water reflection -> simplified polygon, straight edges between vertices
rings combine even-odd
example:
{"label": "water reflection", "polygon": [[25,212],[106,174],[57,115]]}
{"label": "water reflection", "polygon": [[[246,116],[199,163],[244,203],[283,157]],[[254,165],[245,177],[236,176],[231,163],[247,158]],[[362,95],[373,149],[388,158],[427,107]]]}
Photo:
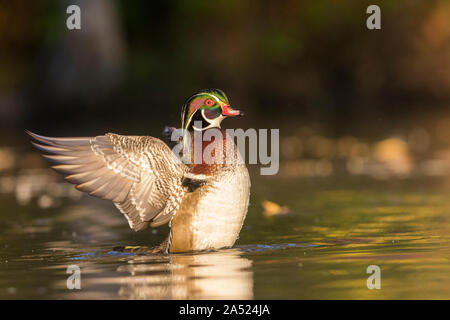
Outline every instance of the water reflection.
{"label": "water reflection", "polygon": [[120,279],[121,287],[119,291],[119,297],[130,299],[253,299],[253,274],[251,270],[252,262],[248,259],[244,258],[239,250],[232,249],[215,252],[200,254],[172,255],[166,258],[166,263],[160,263],[160,258],[156,258],[156,263],[154,262],[155,258],[147,256],[137,256],[129,260],[127,265],[120,266],[116,271],[130,274]]}
{"label": "water reflection", "polygon": [[[253,282],[252,261],[242,256],[243,252],[237,248],[217,251],[198,254],[152,255],[140,255],[132,256],[115,252],[109,252],[110,257],[102,257],[103,266],[94,266],[92,259],[95,259],[95,254],[87,254],[82,258],[86,261],[73,261],[73,263],[79,265],[82,271],[82,290],[76,291],[64,290],[65,284],[65,277],[56,284],[60,297],[80,299],[94,299],[107,296],[113,299],[253,299]],[[115,265],[119,260],[124,261],[114,270],[108,271],[107,263],[113,261],[108,259],[114,259]]]}

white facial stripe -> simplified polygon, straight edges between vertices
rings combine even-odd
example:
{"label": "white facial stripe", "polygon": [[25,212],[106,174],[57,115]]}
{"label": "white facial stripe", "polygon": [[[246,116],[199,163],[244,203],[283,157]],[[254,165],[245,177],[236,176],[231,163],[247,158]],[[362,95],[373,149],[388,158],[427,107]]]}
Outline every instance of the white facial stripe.
{"label": "white facial stripe", "polygon": [[213,97],[216,101],[216,102],[220,104],[220,101],[215,95],[211,94],[208,93],[209,96]]}
{"label": "white facial stripe", "polygon": [[202,109],[201,112],[203,119],[210,124],[206,127],[202,128],[197,128],[193,123],[193,126],[194,130],[201,131],[203,131],[210,128],[215,127],[221,128],[220,123],[221,125],[221,121],[226,117],[222,115],[221,115],[217,117],[214,119],[209,119],[205,116],[204,111],[206,111]]}

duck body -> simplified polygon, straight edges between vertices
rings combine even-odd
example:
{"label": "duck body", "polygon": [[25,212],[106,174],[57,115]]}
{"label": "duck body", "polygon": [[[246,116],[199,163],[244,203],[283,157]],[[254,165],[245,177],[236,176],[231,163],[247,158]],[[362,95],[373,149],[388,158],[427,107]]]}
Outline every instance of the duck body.
{"label": "duck body", "polygon": [[[205,184],[186,194],[182,201],[178,210],[171,222],[171,233],[169,239],[169,252],[178,252],[208,250],[233,246],[238,236],[244,222],[249,204],[250,188],[250,179],[248,171],[239,154],[233,141],[226,138],[226,133],[222,130],[223,140],[223,153],[222,164],[197,164],[192,166],[190,172],[207,177]],[[220,148],[220,145],[213,148]]]}
{"label": "duck body", "polygon": [[[161,140],[153,137],[139,136],[125,136],[109,133],[101,136],[91,137],[56,138],[41,136],[27,131],[34,140],[33,145],[43,152],[43,156],[55,164],[51,167],[64,174],[67,181],[75,184],[77,189],[93,196],[112,201],[117,208],[123,213],[132,229],[136,231],[169,223],[171,230],[167,240],[153,251],[169,253],[211,250],[233,246],[242,227],[249,206],[250,182],[248,171],[233,141],[222,131],[222,138],[212,139],[202,143],[200,148],[184,151],[192,161],[196,152],[204,152],[208,147],[210,157],[217,157],[220,161],[208,161],[202,158],[200,162],[193,161],[188,163],[182,162],[168,145]],[[182,117],[182,129],[188,132],[200,131],[204,133],[210,130],[220,128],[220,124],[223,119],[230,116],[243,115],[230,107],[226,95],[219,89],[207,89],[192,95],[183,106]],[[201,119],[206,126],[198,128],[194,125],[194,119]],[[169,145],[177,145],[178,141]]]}

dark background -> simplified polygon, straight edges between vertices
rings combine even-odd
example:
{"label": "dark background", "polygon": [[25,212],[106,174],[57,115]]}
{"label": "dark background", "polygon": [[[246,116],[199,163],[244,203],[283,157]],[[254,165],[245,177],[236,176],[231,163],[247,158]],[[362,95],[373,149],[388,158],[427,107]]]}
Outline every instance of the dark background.
{"label": "dark background", "polygon": [[[265,128],[281,128],[281,136],[290,134],[303,125],[320,127],[322,135],[334,137],[348,134],[375,139],[420,125],[433,135],[436,124],[449,115],[450,87],[450,3],[444,0],[366,1],[355,0],[337,1],[254,1],[238,0],[216,1],[19,1],[0,1],[0,143],[8,145],[25,143],[23,129],[27,128],[45,135],[95,135],[110,131],[125,134],[147,134],[159,136],[164,124],[179,126],[181,105],[189,95],[201,88],[216,87],[224,90],[235,107],[244,110],[247,116],[237,121],[227,120],[225,126]],[[77,3],[81,8],[82,29],[71,31],[66,28],[66,7]],[[366,29],[366,7],[375,3],[381,7],[382,30]]]}

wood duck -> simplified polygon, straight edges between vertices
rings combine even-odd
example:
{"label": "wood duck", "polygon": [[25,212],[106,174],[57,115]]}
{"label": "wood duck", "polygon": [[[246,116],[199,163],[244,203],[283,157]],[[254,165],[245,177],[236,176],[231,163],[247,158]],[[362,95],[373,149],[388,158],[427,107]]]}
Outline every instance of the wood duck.
{"label": "wood duck", "polygon": [[[51,167],[65,175],[65,180],[75,184],[77,189],[99,198],[111,200],[127,219],[130,227],[136,231],[169,223],[170,231],[168,238],[154,252],[172,253],[220,249],[233,246],[239,234],[248,209],[250,190],[250,180],[247,168],[242,161],[233,141],[224,134],[222,141],[215,139],[201,143],[201,152],[213,146],[212,156],[221,148],[233,151],[216,153],[223,161],[210,162],[202,158],[200,162],[188,163],[182,162],[169,146],[158,138],[147,136],[126,136],[110,133],[94,137],[79,137],[61,138],[45,137],[26,131],[34,140],[33,145],[43,152],[44,157],[55,164]],[[206,89],[198,92],[188,98],[182,108],[182,128],[191,135],[183,134],[181,140],[171,144],[181,147],[182,153],[192,160],[199,149],[184,147],[188,138],[193,139],[195,131],[204,134],[213,129],[219,129],[223,119],[244,114],[232,108],[225,93],[218,89]],[[174,129],[166,129],[164,134],[169,135]]]}

